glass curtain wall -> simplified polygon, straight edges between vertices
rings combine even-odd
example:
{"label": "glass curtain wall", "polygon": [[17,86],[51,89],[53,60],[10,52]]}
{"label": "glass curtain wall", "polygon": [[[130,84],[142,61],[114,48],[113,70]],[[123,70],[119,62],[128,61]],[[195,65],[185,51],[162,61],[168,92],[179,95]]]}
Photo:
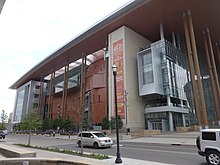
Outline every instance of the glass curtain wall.
{"label": "glass curtain wall", "polygon": [[143,85],[149,84],[154,82],[153,73],[152,58],[152,54],[150,50],[148,50],[142,57],[142,62],[143,78]]}

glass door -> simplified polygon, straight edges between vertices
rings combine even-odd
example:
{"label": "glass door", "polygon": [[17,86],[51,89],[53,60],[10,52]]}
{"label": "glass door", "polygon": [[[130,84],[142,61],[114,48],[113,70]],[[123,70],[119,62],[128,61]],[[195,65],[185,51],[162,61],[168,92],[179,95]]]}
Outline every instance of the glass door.
{"label": "glass door", "polygon": [[152,129],[155,130],[162,130],[162,122],[161,121],[159,122],[152,122]]}

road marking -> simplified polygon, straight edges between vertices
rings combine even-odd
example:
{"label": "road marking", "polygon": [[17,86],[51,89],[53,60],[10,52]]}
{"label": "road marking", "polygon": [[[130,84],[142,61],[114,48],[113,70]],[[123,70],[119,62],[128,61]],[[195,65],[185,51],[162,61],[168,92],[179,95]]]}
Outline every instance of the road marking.
{"label": "road marking", "polygon": [[134,148],[127,147],[123,147],[123,149],[130,149],[142,151],[148,151],[161,152],[168,153],[172,153],[176,154],[174,153],[179,154],[194,155],[199,155],[196,153],[183,152],[173,151],[164,151],[160,150],[148,149]]}
{"label": "road marking", "polygon": [[[117,145],[115,144],[113,145],[111,146],[113,147],[117,147]],[[118,145],[121,147],[123,147],[123,145],[121,144]]]}

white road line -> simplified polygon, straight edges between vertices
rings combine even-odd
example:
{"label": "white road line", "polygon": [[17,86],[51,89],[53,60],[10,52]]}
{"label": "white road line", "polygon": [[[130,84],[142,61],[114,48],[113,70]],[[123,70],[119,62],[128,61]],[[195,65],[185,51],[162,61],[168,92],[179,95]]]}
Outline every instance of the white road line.
{"label": "white road line", "polygon": [[[113,145],[111,146],[113,147],[117,147],[117,145],[115,144]],[[123,147],[123,145],[121,144],[118,145],[121,147]]]}

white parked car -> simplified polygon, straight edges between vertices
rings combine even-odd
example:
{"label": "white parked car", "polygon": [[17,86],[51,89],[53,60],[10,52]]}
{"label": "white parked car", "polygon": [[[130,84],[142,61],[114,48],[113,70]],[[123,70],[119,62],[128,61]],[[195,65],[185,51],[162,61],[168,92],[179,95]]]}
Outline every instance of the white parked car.
{"label": "white parked car", "polygon": [[200,130],[200,135],[198,136],[196,140],[196,144],[198,149],[198,154],[206,157],[206,160],[209,165],[220,165],[220,129],[205,129],[201,131]]}
{"label": "white parked car", "polygon": [[77,143],[80,148],[82,143],[83,146],[91,146],[95,148],[104,147],[110,147],[114,144],[113,143],[112,139],[108,137],[104,134],[102,132],[96,131],[83,131],[81,135],[81,133],[78,134],[77,139]]}

